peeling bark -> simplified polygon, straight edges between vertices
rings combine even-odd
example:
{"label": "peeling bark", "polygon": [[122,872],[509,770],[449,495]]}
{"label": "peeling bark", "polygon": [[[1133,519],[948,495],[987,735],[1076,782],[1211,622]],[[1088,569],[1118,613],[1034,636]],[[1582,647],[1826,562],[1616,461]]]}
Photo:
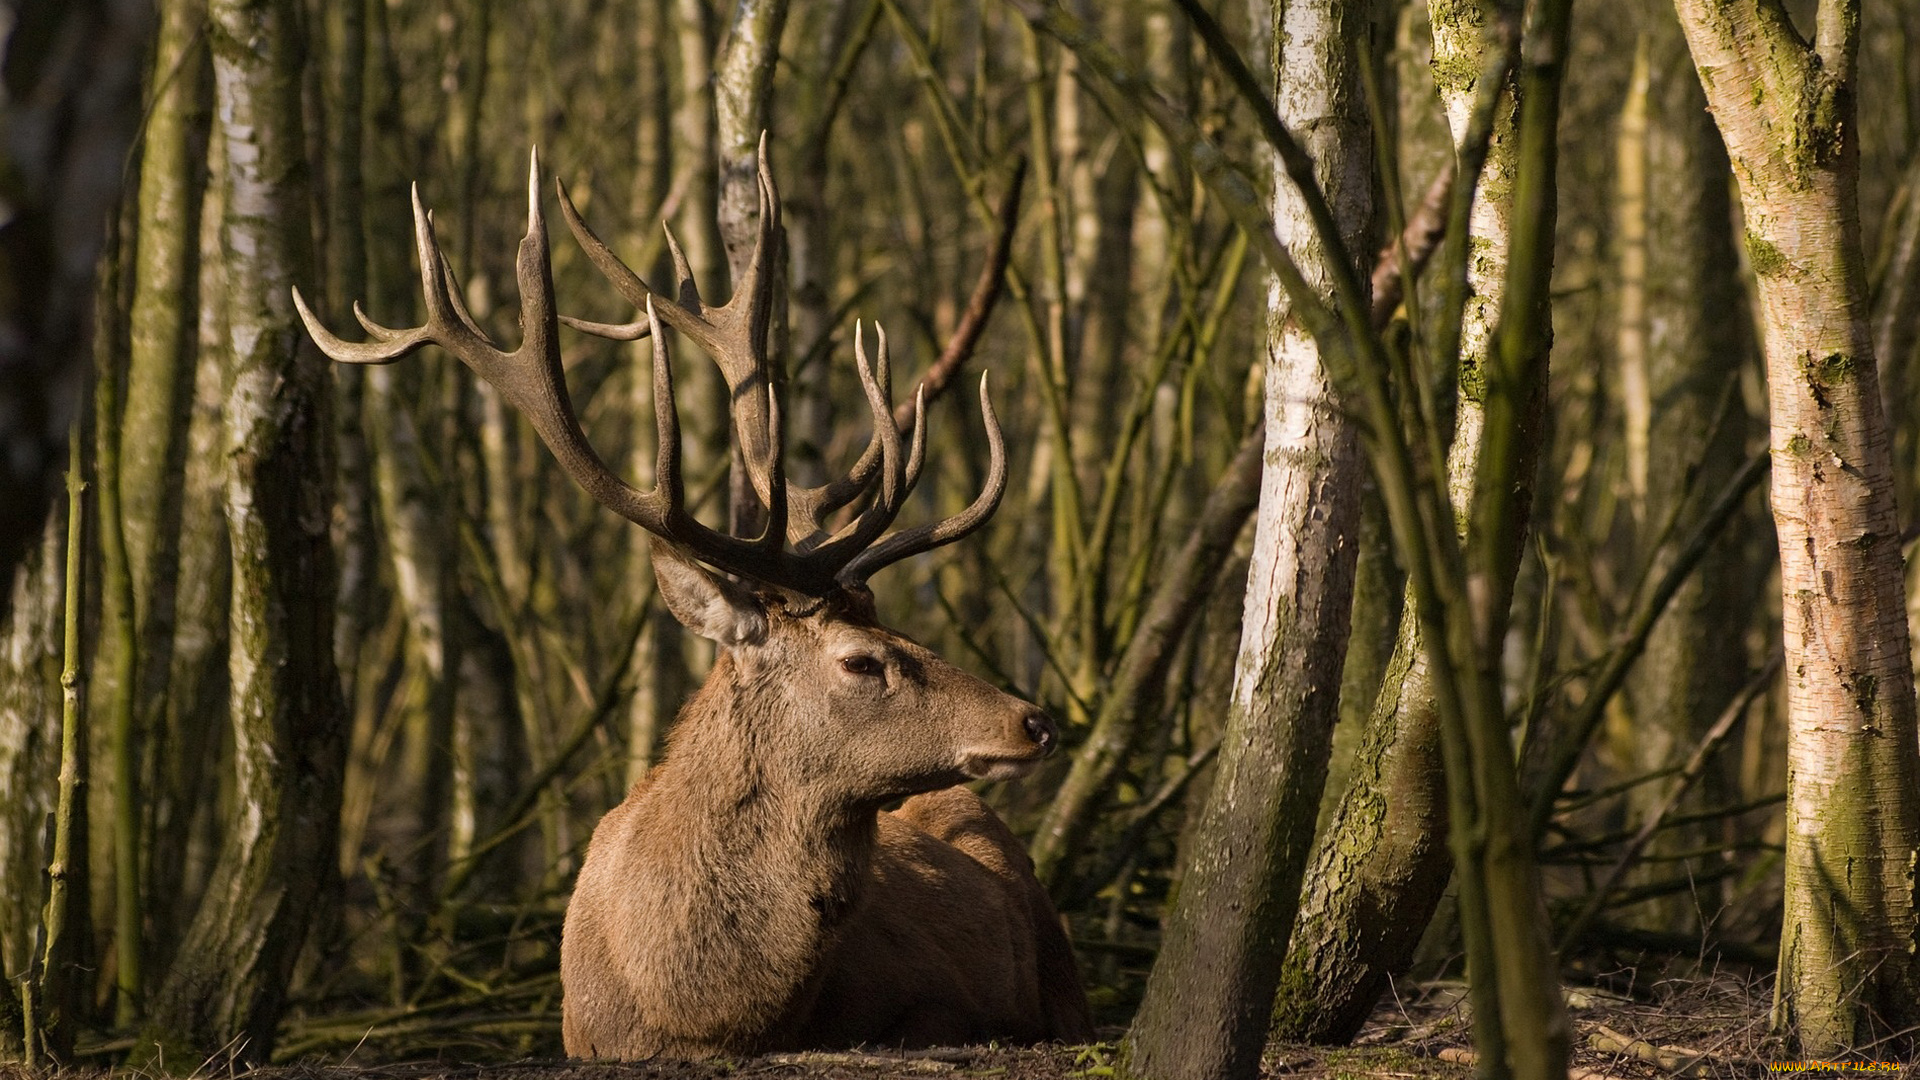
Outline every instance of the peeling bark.
{"label": "peeling bark", "polygon": [[1822,0],[1808,40],[1772,0],[1678,0],[1676,5],[1701,81],[1732,160],[1745,214],[1747,255],[1756,278],[1769,387],[1773,507],[1780,557],[1788,702],[1788,789],[1784,919],[1774,1021],[1806,1056],[1832,1056],[1920,1022],[1920,977],[1914,958],[1920,923],[1913,867],[1920,854],[1920,747],[1908,643],[1890,446],[1876,368],[1859,228],[1855,66],[1861,13],[1857,0]]}

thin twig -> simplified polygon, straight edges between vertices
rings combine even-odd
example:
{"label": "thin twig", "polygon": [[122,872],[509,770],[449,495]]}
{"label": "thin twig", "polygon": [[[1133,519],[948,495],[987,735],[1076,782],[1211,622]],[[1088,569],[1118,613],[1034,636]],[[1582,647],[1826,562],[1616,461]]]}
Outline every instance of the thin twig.
{"label": "thin twig", "polygon": [[1563,952],[1576,941],[1605,904],[1606,900],[1681,800],[1705,772],[1708,763],[1753,702],[1771,686],[1783,663],[1783,651],[1776,650],[1768,661],[1733,698],[1696,746],[1675,783],[1656,810],[1646,820],[1619,856],[1601,883],[1592,893],[1583,909],[1563,933],[1558,949]]}
{"label": "thin twig", "polygon": [[[1010,184],[998,210],[999,229],[992,251],[982,269],[963,315],[939,357],[919,380],[917,394],[923,393],[928,404],[936,400],[957,376],[974,351],[1005,288],[1006,276],[1019,218],[1019,210],[1027,163],[1024,157],[1017,161]],[[903,439],[911,437],[915,415],[914,396],[910,396],[895,406],[895,422]]]}

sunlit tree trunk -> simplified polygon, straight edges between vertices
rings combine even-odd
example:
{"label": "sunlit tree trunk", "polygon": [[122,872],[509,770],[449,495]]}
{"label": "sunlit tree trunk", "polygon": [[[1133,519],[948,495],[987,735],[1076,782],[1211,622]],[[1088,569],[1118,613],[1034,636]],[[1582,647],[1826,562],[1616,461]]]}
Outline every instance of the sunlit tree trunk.
{"label": "sunlit tree trunk", "polygon": [[1822,0],[1805,37],[1775,0],[1676,3],[1699,75],[1738,177],[1746,224],[1745,246],[1757,283],[1770,399],[1773,506],[1780,556],[1788,694],[1789,760],[1784,916],[1775,1020],[1808,1056],[1829,1057],[1920,1021],[1913,866],[1920,852],[1920,769],[1889,443],[1870,333],[1857,197],[1859,153],[1855,98],[1860,4]]}
{"label": "sunlit tree trunk", "polygon": [[[1362,464],[1356,431],[1334,398],[1318,347],[1299,324],[1279,286],[1270,282],[1265,390],[1265,466],[1233,691],[1215,778],[1145,996],[1126,1043],[1127,1070],[1144,1078],[1257,1076],[1330,752],[1351,604]],[[1271,6],[1277,110],[1312,155],[1349,252],[1366,251],[1372,204],[1372,143],[1352,41],[1366,32],[1367,4],[1334,1]],[[1328,259],[1294,185],[1276,176],[1273,215],[1277,233],[1322,290],[1329,289]]]}
{"label": "sunlit tree trunk", "polygon": [[456,631],[454,559],[459,549],[454,526],[446,518],[447,492],[428,479],[424,460],[453,461],[444,443],[430,447],[408,404],[422,399],[421,368],[388,366],[370,370],[365,381],[365,427],[374,435],[373,480],[398,603],[406,623],[405,664],[397,722],[403,728],[398,790],[407,796],[389,801],[402,808],[397,872],[405,926],[416,926],[432,912],[436,884],[447,856],[456,700],[453,673],[458,667],[459,643]]}
{"label": "sunlit tree trunk", "polygon": [[[740,0],[735,4],[713,68],[714,142],[718,165],[717,221],[731,280],[740,283],[754,253],[759,221],[757,149],[772,120],[774,78],[788,12],[788,0]],[[744,469],[737,435],[732,442],[732,464],[728,489],[728,517],[736,534],[755,535],[764,514]],[[769,375],[774,382],[784,381],[788,319],[786,308],[786,262],[783,253],[770,262],[765,272],[776,278],[768,348],[772,360]],[[748,387],[745,400],[735,403],[738,431],[765,423],[764,395],[780,392],[777,387]]]}
{"label": "sunlit tree trunk", "polygon": [[333,568],[328,545],[331,493],[327,372],[318,354],[304,347],[289,295],[292,285],[310,279],[309,210],[300,110],[300,21],[294,4],[215,0],[209,10],[219,119],[226,140],[225,299],[228,349],[225,405],[226,507],[233,559],[230,672],[235,785],[222,853],[202,902],[153,1004],[134,1059],[262,1061],[270,1055],[290,976],[318,893],[333,886],[344,737],[338,679],[332,656]]}
{"label": "sunlit tree trunk", "polygon": [[[1275,1016],[1276,1035],[1313,1041],[1346,1042],[1361,1027],[1392,975],[1404,971],[1446,888],[1451,867],[1439,721],[1418,613],[1410,596],[1403,606],[1398,636],[1358,746],[1347,791],[1335,809],[1308,870]],[[1485,424],[1485,380],[1507,272],[1515,162],[1514,99],[1501,96],[1494,133],[1469,220],[1468,300],[1463,317],[1453,441],[1446,463],[1453,506],[1463,516],[1472,497]],[[1496,5],[1430,3],[1434,76],[1455,142],[1466,136],[1478,80],[1494,45],[1484,33]],[[1504,541],[1517,551],[1522,537],[1517,533]]]}

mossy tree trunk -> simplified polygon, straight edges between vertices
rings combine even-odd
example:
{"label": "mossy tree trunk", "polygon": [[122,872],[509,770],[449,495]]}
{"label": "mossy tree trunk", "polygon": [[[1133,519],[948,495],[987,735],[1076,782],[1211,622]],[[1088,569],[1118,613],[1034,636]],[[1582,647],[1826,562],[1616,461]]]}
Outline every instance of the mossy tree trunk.
{"label": "mossy tree trunk", "polygon": [[151,971],[164,973],[196,906],[210,860],[194,838],[195,820],[214,816],[202,809],[216,804],[214,759],[227,711],[228,612],[232,569],[224,512],[223,364],[219,362],[225,325],[225,267],[220,253],[225,201],[225,141],[215,127],[208,144],[208,179],[199,216],[196,359],[182,488],[181,531],[168,690],[157,740],[149,746],[150,787],[148,883]]}
{"label": "mossy tree trunk", "polygon": [[[181,565],[185,473],[195,377],[201,208],[206,170],[210,117],[203,5],[189,0],[170,0],[160,5],[160,22],[150,79],[152,102],[142,141],[123,403],[117,426],[118,467],[113,478],[131,609],[127,616],[135,643],[126,681],[110,689],[126,696],[127,770],[116,769],[116,800],[123,785],[138,793],[144,813],[125,815],[116,838],[116,859],[122,861],[116,944],[124,1021],[143,987],[140,974],[150,950],[142,938],[156,868],[153,809],[168,803],[154,788],[163,783],[171,733],[167,720]],[[167,884],[178,882],[170,870],[159,870]],[[135,779],[134,759],[145,764]],[[121,853],[123,840],[136,849]]]}
{"label": "mossy tree trunk", "polygon": [[1780,555],[1788,700],[1788,789],[1784,916],[1775,1020],[1806,1056],[1831,1057],[1920,1021],[1920,976],[1913,958],[1920,921],[1912,867],[1920,849],[1920,767],[1889,440],[1874,358],[1859,224],[1856,77],[1860,4],[1846,0],[1822,0],[1808,39],[1777,0],[1678,0],[1676,5],[1700,79],[1732,160],[1745,212],[1747,254],[1756,278],[1770,397],[1773,508]]}
{"label": "mossy tree trunk", "polygon": [[[1343,1044],[1359,1030],[1392,976],[1405,970],[1445,891],[1453,863],[1447,846],[1448,814],[1435,693],[1418,611],[1410,594],[1403,604],[1397,638],[1356,750],[1347,790],[1334,810],[1307,873],[1274,1019],[1277,1036]],[[1493,135],[1469,215],[1468,296],[1462,318],[1454,433],[1446,465],[1453,507],[1463,518],[1472,497],[1486,423],[1485,378],[1508,269],[1516,147],[1514,94],[1502,92],[1493,121]],[[1467,138],[1479,79],[1498,45],[1484,29],[1500,16],[1496,2],[1436,2],[1430,4],[1434,76],[1455,144]],[[1517,555],[1524,533],[1524,516],[1501,542]],[[1512,580],[1507,580],[1498,595],[1510,595]]]}
{"label": "mossy tree trunk", "polygon": [[[1265,386],[1265,461],[1234,685],[1214,784],[1204,806],[1179,895],[1125,1048],[1126,1071],[1151,1078],[1256,1077],[1326,772],[1348,632],[1363,467],[1356,430],[1336,400],[1318,346],[1297,321],[1281,286],[1270,281]],[[1272,69],[1278,111],[1312,154],[1348,251],[1366,251],[1372,208],[1372,144],[1353,41],[1364,36],[1369,15],[1366,0],[1268,5],[1275,46]],[[1273,219],[1277,234],[1326,296],[1331,274],[1301,195],[1275,168]]]}
{"label": "mossy tree trunk", "polygon": [[332,656],[333,568],[329,546],[330,479],[330,381],[319,355],[305,346],[292,310],[290,287],[311,277],[309,199],[301,124],[301,19],[293,1],[215,0],[208,9],[219,119],[226,145],[224,244],[227,366],[225,402],[226,514],[232,548],[230,679],[235,778],[222,851],[202,902],[150,1010],[134,1059],[144,1063],[267,1060],[291,976],[317,895],[333,885],[344,737],[339,683]]}

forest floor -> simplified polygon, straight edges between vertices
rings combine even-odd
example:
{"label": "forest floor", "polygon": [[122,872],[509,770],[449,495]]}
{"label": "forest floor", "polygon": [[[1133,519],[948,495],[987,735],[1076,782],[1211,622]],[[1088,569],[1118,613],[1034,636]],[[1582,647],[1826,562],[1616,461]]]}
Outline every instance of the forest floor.
{"label": "forest floor", "polygon": [[[872,1080],[889,1079],[1097,1080],[1114,1075],[1115,1044],[1123,1031],[1115,1028],[1101,1031],[1111,1041],[1084,1047],[1005,1048],[989,1046],[906,1052],[812,1052],[698,1062],[594,1063],[547,1060],[464,1062],[457,1050],[430,1060],[373,1063],[360,1051],[338,1060],[291,1063],[252,1071],[247,1080]],[[1630,977],[1611,980],[1609,989],[1588,986],[1567,989],[1574,1050],[1570,1080],[1650,1080],[1654,1078],[1744,1078],[1774,1075],[1783,1056],[1767,1037],[1768,985],[1763,981],[1725,977],[1637,984]],[[1459,983],[1435,983],[1386,999],[1352,1046],[1335,1048],[1285,1044],[1269,1045],[1262,1072],[1266,1080],[1362,1080],[1366,1078],[1468,1078],[1474,1071],[1464,989]],[[1920,1061],[1892,1061],[1870,1049],[1848,1059],[1861,1065],[1824,1073],[1920,1079]],[[48,1074],[0,1065],[0,1080],[132,1080],[128,1072],[77,1069]]]}

